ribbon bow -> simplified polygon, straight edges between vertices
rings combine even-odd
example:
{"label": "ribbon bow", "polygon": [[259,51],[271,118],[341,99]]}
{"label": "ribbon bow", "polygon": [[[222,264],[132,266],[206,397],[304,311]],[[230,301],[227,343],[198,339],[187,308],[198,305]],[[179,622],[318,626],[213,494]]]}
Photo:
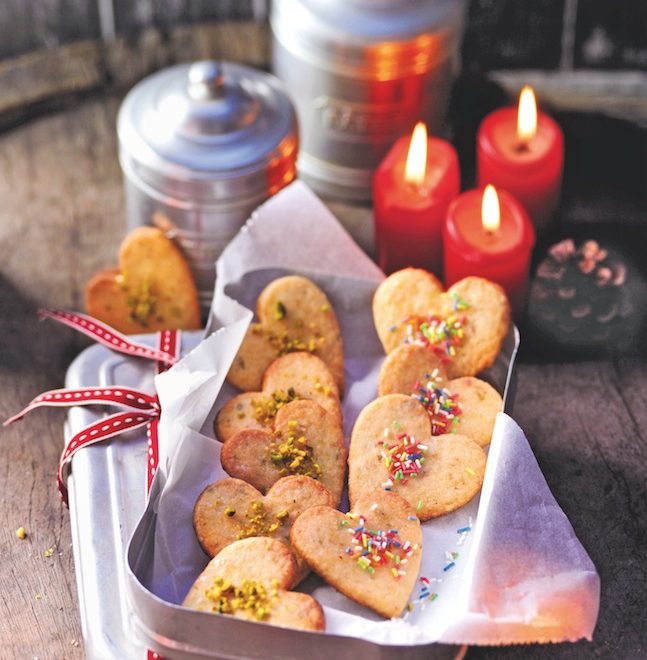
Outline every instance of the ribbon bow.
{"label": "ribbon bow", "polygon": [[[147,494],[150,489],[159,461],[158,427],[161,411],[158,397],[132,388],[111,386],[107,387],[88,387],[76,389],[58,389],[47,391],[34,398],[26,408],[3,423],[4,427],[20,420],[33,409],[44,406],[63,407],[86,405],[108,405],[126,408],[126,412],[118,412],[101,419],[78,432],[69,439],[60,458],[57,476],[58,488],[64,503],[68,505],[68,492],[66,484],[72,458],[80,449],[106,440],[130,430],[146,426],[148,439]],[[157,334],[157,349],[139,344],[107,325],[87,315],[57,310],[40,310],[39,318],[50,318],[69,326],[91,337],[101,344],[115,351],[133,356],[156,361],[159,374],[175,363],[179,356],[181,337],[180,331],[166,330]]]}

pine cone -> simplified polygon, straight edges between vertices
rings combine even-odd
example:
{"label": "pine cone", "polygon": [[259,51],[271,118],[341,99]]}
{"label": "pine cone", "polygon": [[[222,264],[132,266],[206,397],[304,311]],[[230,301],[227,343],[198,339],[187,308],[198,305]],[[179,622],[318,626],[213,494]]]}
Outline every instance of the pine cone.
{"label": "pine cone", "polygon": [[622,320],[631,314],[633,310],[630,300],[621,294],[627,275],[627,268],[617,257],[613,257],[594,240],[585,241],[577,249],[572,239],[566,239],[552,246],[537,268],[530,295],[529,314],[531,321],[545,333],[562,343],[573,345],[594,343],[610,339]]}

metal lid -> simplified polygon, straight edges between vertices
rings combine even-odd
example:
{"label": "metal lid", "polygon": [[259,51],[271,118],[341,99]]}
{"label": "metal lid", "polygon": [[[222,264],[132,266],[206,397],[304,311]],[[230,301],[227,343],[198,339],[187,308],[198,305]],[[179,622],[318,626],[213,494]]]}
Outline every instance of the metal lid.
{"label": "metal lid", "polygon": [[457,32],[461,30],[466,0],[273,0],[271,22],[273,32],[283,45],[305,59],[316,60],[320,66],[343,73],[343,69],[351,69],[354,76],[363,75],[385,78],[420,73],[453,55],[453,43]]}
{"label": "metal lid", "polygon": [[143,80],[130,91],[123,102],[118,115],[117,126],[122,166],[127,175],[160,193],[186,199],[227,200],[258,194],[268,194],[268,171],[284,171],[281,162],[296,157],[297,135],[295,112],[279,80],[266,73],[242,65],[215,61],[201,61],[193,64],[183,64],[163,70]]}

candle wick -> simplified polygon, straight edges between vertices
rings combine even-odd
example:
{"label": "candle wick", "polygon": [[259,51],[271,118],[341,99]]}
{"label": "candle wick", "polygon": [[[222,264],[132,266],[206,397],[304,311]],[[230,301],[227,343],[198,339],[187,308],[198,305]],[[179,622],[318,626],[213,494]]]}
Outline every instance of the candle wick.
{"label": "candle wick", "polygon": [[426,189],[424,182],[418,184],[418,183],[407,181],[408,186],[409,190],[419,195],[425,195]]}
{"label": "candle wick", "polygon": [[529,141],[527,141],[519,139],[515,147],[515,151],[516,151],[520,153],[529,152],[530,150]]}

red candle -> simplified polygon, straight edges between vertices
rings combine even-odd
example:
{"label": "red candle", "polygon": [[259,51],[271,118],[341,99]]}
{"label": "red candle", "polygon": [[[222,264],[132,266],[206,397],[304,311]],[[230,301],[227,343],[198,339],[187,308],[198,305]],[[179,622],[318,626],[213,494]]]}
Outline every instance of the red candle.
{"label": "red candle", "polygon": [[563,134],[557,123],[544,113],[537,114],[534,93],[530,87],[524,87],[520,95],[518,108],[503,108],[488,115],[480,125],[477,137],[477,185],[481,187],[490,184],[511,193],[523,204],[538,230],[545,228],[551,220],[559,202],[564,156],[564,143]]}
{"label": "red candle", "polygon": [[480,276],[502,285],[516,314],[520,313],[525,305],[530,259],[535,240],[534,228],[523,206],[511,195],[503,191],[497,192],[493,186],[489,186],[484,190],[478,189],[465,192],[450,205],[443,231],[445,285],[449,286],[468,275]]}
{"label": "red candle", "polygon": [[375,172],[373,180],[373,194],[377,258],[380,266],[387,274],[408,266],[421,267],[440,275],[442,271],[442,227],[449,202],[458,195],[460,188],[460,177],[457,154],[450,144],[438,138],[428,137],[424,123],[417,123],[410,141],[407,137],[400,138],[393,146]]}

